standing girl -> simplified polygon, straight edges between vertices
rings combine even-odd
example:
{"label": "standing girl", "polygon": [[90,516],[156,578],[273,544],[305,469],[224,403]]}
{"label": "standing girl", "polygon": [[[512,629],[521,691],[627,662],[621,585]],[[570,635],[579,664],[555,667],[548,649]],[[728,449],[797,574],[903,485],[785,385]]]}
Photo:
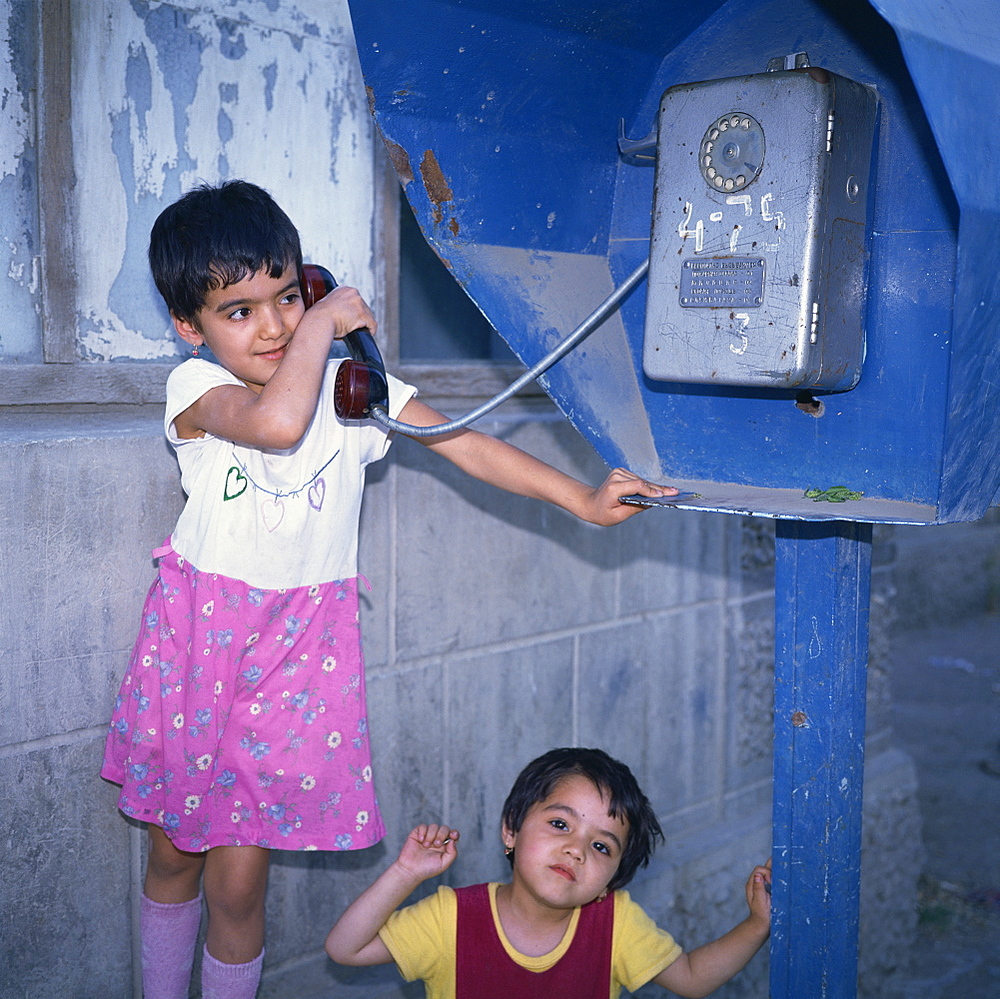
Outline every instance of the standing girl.
{"label": "standing girl", "polygon": [[[165,429],[180,466],[187,502],[169,541],[154,553],[160,569],[146,599],[140,632],[112,714],[102,775],[122,787],[118,805],[126,815],[149,824],[149,853],[141,910],[144,999],[186,998],[204,897],[209,915],[201,981],[204,999],[255,996],[261,973],[269,850],[350,850],[374,845],[384,833],[372,782],[358,616],[357,535],[365,467],[385,455],[391,436],[375,422],[345,422],[334,414],[333,388],[338,361],[327,359],[333,341],[377,322],[355,289],[338,287],[306,312],[299,289],[302,259],[298,231],[266,192],[243,181],[196,188],[164,211],[152,227],[150,266],[179,336],[192,346],[194,355],[168,377]],[[671,494],[618,468],[595,490],[496,438],[465,430],[421,441],[473,476],[516,493],[549,501],[592,523],[611,525],[639,511],[618,501],[623,494]],[[428,427],[445,419],[415,398],[415,389],[389,376],[390,417]],[[207,344],[218,364],[196,356]]]}

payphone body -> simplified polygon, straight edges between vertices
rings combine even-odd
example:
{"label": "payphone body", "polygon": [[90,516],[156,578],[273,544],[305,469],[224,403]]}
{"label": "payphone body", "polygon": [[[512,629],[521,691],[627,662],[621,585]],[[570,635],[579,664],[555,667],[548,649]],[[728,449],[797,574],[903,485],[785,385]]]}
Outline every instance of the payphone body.
{"label": "payphone body", "polygon": [[877,103],[874,90],[818,67],[803,67],[670,87],[661,98],[657,116],[656,183],[652,211],[649,281],[646,302],[642,369],[649,378],[660,381],[779,388],[852,389],[861,377],[865,338],[867,211]]}

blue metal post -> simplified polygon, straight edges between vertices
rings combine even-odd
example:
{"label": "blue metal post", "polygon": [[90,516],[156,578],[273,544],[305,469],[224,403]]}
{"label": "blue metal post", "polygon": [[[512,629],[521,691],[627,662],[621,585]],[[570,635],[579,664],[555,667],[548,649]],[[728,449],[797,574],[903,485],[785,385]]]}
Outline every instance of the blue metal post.
{"label": "blue metal post", "polygon": [[776,629],[771,973],[771,999],[852,999],[856,994],[866,680],[872,529],[870,523],[778,521],[776,529],[775,612]]}

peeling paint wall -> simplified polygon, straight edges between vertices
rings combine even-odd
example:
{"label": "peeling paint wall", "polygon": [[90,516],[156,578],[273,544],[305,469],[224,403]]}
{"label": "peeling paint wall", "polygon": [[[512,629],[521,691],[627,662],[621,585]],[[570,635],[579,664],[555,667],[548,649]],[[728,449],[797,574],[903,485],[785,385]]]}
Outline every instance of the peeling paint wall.
{"label": "peeling paint wall", "polygon": [[[90,361],[170,359],[181,351],[145,263],[149,229],[161,209],[198,183],[242,176],[269,189],[301,230],[305,254],[371,296],[372,130],[345,3],[310,0],[280,4],[270,0],[162,3],[151,0],[78,0],[71,4],[71,142],[75,183],[70,198],[78,282],[75,308],[79,358]],[[0,204],[3,215],[0,359],[40,360],[36,256],[38,240],[34,95],[37,60],[34,1],[6,0],[0,4],[0,31],[6,55],[0,68]]]}
{"label": "peeling paint wall", "polygon": [[[78,6],[79,21],[74,36],[74,94],[81,95],[73,116],[74,161],[77,174],[80,354],[87,359],[157,359],[180,352],[148,272],[145,256],[150,226],[161,209],[198,183],[241,176],[269,189],[301,230],[305,255],[362,287],[371,268],[372,133],[345,4],[313,1],[280,4],[266,0],[204,3],[100,2]],[[94,232],[104,235],[95,246]]]}

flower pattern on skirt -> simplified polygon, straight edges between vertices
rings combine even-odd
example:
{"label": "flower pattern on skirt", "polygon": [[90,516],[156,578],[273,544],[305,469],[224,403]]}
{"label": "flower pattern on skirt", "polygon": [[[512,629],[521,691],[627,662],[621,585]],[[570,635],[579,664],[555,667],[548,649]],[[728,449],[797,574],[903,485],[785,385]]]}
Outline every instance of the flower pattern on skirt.
{"label": "flower pattern on skirt", "polygon": [[349,850],[370,846],[382,839],[384,829],[373,789],[355,579],[282,590],[257,589],[225,576],[200,572],[172,550],[160,559],[158,576],[147,596],[139,635],[116,701],[106,743],[102,776],[122,786],[118,806],[127,816],[161,826],[177,848],[198,853],[219,845],[249,845],[288,850]]}

